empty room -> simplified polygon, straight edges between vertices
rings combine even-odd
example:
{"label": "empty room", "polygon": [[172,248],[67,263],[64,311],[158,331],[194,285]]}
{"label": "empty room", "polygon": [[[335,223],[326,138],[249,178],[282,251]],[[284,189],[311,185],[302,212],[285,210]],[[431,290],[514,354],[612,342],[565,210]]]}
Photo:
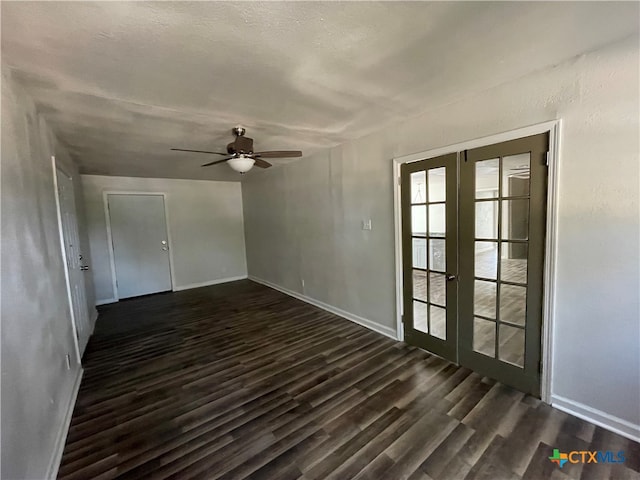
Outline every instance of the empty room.
{"label": "empty room", "polygon": [[1,1],[1,479],[6,480],[164,479],[383,480],[640,479],[640,2],[255,2]]}

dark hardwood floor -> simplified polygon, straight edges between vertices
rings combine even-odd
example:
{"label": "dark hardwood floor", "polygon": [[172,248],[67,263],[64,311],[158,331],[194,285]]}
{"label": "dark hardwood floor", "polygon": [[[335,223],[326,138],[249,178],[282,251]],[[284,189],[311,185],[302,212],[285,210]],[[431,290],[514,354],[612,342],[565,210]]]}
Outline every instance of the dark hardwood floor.
{"label": "dark hardwood floor", "polygon": [[[640,478],[640,445],[543,404],[536,399],[425,353],[248,280],[217,286],[139,298],[101,307],[99,321],[84,358],[85,371],[58,477],[62,479],[312,479],[520,479],[623,479]],[[554,447],[565,453],[572,450],[624,450],[625,464],[566,464],[562,469],[548,460]]]}

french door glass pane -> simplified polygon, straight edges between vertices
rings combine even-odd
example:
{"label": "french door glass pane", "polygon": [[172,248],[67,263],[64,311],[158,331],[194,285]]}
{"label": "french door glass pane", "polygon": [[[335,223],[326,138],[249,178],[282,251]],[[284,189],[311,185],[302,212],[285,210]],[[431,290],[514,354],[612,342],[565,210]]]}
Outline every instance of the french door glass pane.
{"label": "french door glass pane", "polygon": [[429,236],[444,237],[446,233],[446,219],[445,215],[446,211],[444,204],[437,204],[433,205],[429,205]]}
{"label": "french door glass pane", "polygon": [[499,183],[499,158],[476,162],[475,167],[476,198],[496,198],[498,193]]}
{"label": "french door glass pane", "polygon": [[446,282],[445,275],[438,273],[430,272],[429,276],[430,280],[429,289],[429,302],[438,305],[442,306],[446,306]]}
{"label": "french door glass pane", "polygon": [[502,214],[501,239],[506,240],[527,240],[528,236],[529,220],[529,199],[519,199],[517,200],[506,200],[502,201]]}
{"label": "french door glass pane", "polygon": [[530,191],[530,153],[527,153],[504,157],[502,161],[502,197],[524,196],[528,196]]}
{"label": "french door glass pane", "polygon": [[513,364],[522,367],[524,366],[525,345],[525,333],[523,329],[513,327],[508,325],[500,324],[499,329],[499,359]]}
{"label": "french door glass pane", "polygon": [[415,329],[423,332],[428,333],[427,318],[427,304],[417,301],[413,301],[413,323]]}
{"label": "french door glass pane", "polygon": [[446,182],[445,167],[441,167],[428,170],[429,188],[429,202],[436,202],[445,201],[446,197]]}
{"label": "french door glass pane", "polygon": [[516,286],[505,284],[500,284],[500,321],[512,323],[520,325],[524,325],[526,316],[526,287]]}
{"label": "french door glass pane", "polygon": [[475,232],[475,237],[478,239],[497,239],[498,231],[498,201],[476,201]]}
{"label": "french door glass pane", "polygon": [[496,318],[496,283],[484,281],[475,280],[474,295],[474,314],[494,319]]}
{"label": "french door glass pane", "polygon": [[498,263],[497,252],[497,242],[489,242],[475,241],[475,276],[484,278],[495,279],[497,278],[497,267]]}
{"label": "french door glass pane", "polygon": [[435,336],[444,340],[446,340],[446,310],[443,308],[431,305],[430,307],[430,315],[431,335]]}
{"label": "french door glass pane", "polygon": [[426,203],[426,175],[425,171],[419,171],[411,174],[410,176],[411,182],[411,204],[420,203]]}
{"label": "french door glass pane", "polygon": [[501,246],[501,280],[519,283],[526,283],[527,279],[527,267],[528,247],[527,243],[503,242]]}
{"label": "french door glass pane", "polygon": [[426,236],[427,227],[426,224],[427,220],[426,215],[426,205],[415,205],[411,207],[412,213],[412,219],[411,223],[412,227],[412,235],[417,236]]}
{"label": "french door glass pane", "polygon": [[445,240],[434,239],[430,239],[429,242],[429,265],[430,270],[435,270],[441,272],[445,272],[446,266]]}
{"label": "french door glass pane", "polygon": [[418,268],[427,269],[427,240],[424,238],[412,238],[412,256],[413,268]]}
{"label": "french door glass pane", "polygon": [[474,318],[473,341],[473,347],[474,351],[478,352],[491,357],[495,357],[495,348],[496,322],[490,321],[476,317]]}
{"label": "french door glass pane", "polygon": [[420,270],[413,270],[413,298],[425,301],[427,301],[427,272]]}

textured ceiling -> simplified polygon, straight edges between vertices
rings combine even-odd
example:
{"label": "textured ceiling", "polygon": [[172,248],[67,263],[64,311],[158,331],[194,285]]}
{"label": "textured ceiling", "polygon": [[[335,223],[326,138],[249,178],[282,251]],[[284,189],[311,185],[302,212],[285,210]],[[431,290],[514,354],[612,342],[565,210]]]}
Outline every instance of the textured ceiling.
{"label": "textured ceiling", "polygon": [[[2,59],[35,100],[62,142],[67,146],[84,173],[116,175],[237,180],[239,176],[224,164],[203,169],[199,165],[214,158],[195,154],[176,154],[169,147],[221,150],[232,138],[230,128],[239,122],[246,126],[257,150],[302,149],[305,155],[365,135],[388,124],[518,77],[623,38],[638,30],[637,4],[594,3],[368,2],[12,2],[2,1]],[[247,175],[261,174],[256,168]]]}

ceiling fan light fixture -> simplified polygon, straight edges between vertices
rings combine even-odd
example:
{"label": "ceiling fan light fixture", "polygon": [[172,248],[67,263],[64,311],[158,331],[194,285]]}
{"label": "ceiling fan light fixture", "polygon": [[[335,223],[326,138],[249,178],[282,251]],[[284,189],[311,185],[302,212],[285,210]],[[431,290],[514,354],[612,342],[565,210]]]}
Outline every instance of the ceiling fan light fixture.
{"label": "ceiling fan light fixture", "polygon": [[228,165],[234,170],[240,173],[245,173],[250,170],[253,166],[255,162],[253,158],[240,154],[239,156],[232,158],[227,161]]}
{"label": "ceiling fan light fixture", "polygon": [[254,165],[263,169],[269,168],[273,165],[264,159],[270,158],[297,158],[302,157],[302,151],[296,150],[260,151],[256,152],[253,148],[253,139],[245,136],[245,129],[241,126],[237,126],[232,130],[236,137],[235,141],[228,144],[226,153],[211,151],[173,148],[170,150],[207,154],[221,155],[227,158],[225,158],[203,164],[202,167],[207,167],[224,163],[228,163],[233,170],[243,174],[250,170]]}

